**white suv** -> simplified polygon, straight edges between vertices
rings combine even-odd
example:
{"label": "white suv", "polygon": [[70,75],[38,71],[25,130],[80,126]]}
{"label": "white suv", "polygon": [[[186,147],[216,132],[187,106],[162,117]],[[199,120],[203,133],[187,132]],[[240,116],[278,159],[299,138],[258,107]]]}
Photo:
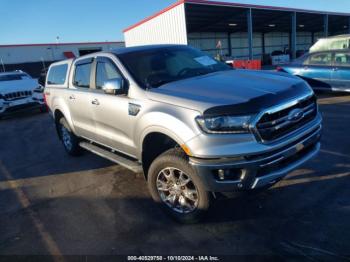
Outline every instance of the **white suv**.
{"label": "white suv", "polygon": [[17,111],[26,110],[32,108],[37,108],[44,112],[47,110],[46,107],[43,94],[43,88],[36,79],[34,79],[26,73],[22,71],[16,71],[10,72],[0,73],[0,117],[6,114]]}

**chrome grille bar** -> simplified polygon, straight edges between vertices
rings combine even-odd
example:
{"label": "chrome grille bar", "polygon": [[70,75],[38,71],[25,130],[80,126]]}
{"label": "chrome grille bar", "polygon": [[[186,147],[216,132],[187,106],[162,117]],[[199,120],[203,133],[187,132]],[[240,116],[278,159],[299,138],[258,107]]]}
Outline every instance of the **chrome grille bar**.
{"label": "chrome grille bar", "polygon": [[258,139],[263,142],[271,142],[276,140],[302,127],[314,119],[317,115],[317,104],[315,96],[312,95],[292,103],[285,107],[281,106],[276,109],[272,110],[268,110],[260,115],[256,121],[254,129]]}
{"label": "chrome grille bar", "polygon": [[3,95],[6,101],[7,100],[15,100],[24,98],[28,97],[32,95],[32,91],[28,90],[24,91],[21,91],[8,93],[4,95]]}

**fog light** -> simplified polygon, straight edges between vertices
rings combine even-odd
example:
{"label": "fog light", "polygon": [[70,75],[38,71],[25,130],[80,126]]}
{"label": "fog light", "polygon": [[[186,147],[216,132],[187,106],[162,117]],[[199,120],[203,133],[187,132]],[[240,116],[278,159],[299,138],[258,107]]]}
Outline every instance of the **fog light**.
{"label": "fog light", "polygon": [[244,180],[246,176],[246,171],[242,170],[242,173],[240,177],[240,180]]}
{"label": "fog light", "polygon": [[213,174],[218,181],[242,181],[245,179],[246,175],[246,171],[238,168],[238,169],[233,168],[235,169],[223,169],[213,170]]}
{"label": "fog light", "polygon": [[219,170],[218,171],[218,176],[220,180],[225,180],[225,171],[221,169]]}

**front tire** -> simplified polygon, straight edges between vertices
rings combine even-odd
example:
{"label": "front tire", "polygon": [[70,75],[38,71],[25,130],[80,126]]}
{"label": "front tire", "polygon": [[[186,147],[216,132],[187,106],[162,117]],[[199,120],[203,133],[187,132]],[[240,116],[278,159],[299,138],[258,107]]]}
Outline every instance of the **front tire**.
{"label": "front tire", "polygon": [[68,123],[64,117],[63,117],[58,121],[57,126],[60,138],[65,149],[68,154],[73,156],[77,156],[81,155],[82,151],[81,147],[79,145],[80,139],[75,135],[74,134],[68,124]]}
{"label": "front tire", "polygon": [[148,172],[148,186],[151,194],[154,201],[160,204],[166,212],[179,222],[188,224],[189,223],[195,223],[201,220],[207,211],[210,205],[210,194],[206,190],[200,178],[197,174],[193,167],[189,164],[185,154],[181,150],[175,149],[171,149],[158,157],[151,165]]}

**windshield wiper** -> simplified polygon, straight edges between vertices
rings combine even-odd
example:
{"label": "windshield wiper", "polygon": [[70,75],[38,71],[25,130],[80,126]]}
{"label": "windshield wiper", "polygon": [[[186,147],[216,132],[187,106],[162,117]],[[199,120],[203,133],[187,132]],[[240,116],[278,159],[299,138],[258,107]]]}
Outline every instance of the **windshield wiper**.
{"label": "windshield wiper", "polygon": [[158,88],[164,85],[173,81],[174,80],[160,80],[155,83],[153,83],[151,84],[147,83],[147,87],[150,89],[153,88]]}

